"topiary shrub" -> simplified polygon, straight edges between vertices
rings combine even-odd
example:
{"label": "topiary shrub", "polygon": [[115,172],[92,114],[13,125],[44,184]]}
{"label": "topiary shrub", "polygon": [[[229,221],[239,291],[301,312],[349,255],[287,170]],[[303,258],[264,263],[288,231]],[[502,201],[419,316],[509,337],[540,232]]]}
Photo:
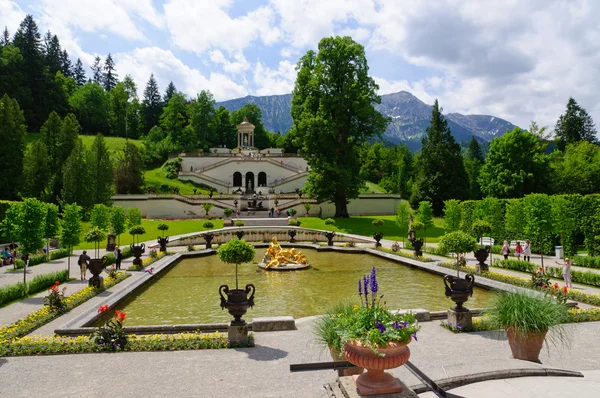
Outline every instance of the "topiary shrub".
{"label": "topiary shrub", "polygon": [[243,221],[236,221],[235,224],[235,226],[241,227],[245,225]]}
{"label": "topiary shrub", "polygon": [[236,265],[236,289],[238,289],[238,268],[239,264],[251,262],[254,258],[255,254],[255,250],[253,246],[248,243],[244,240],[232,240],[218,248],[217,253],[220,260],[227,263]]}

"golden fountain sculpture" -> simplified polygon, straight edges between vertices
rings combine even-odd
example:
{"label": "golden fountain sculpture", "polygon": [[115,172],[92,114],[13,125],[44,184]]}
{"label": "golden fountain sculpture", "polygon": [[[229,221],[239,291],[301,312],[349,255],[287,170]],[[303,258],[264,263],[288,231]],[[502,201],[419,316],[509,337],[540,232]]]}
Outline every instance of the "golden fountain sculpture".
{"label": "golden fountain sculpture", "polygon": [[259,266],[265,269],[275,269],[277,268],[282,269],[286,268],[289,269],[302,269],[307,268],[310,266],[304,254],[294,248],[290,249],[283,249],[279,244],[276,237],[273,237],[271,243],[266,251],[261,264]]}

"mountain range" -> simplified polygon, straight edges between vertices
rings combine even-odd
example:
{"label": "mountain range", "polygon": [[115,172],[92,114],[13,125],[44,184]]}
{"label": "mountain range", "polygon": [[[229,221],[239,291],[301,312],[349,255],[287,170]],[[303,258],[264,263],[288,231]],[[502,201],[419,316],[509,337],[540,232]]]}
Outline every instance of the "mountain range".
{"label": "mountain range", "polygon": [[[383,135],[384,139],[392,143],[404,143],[414,150],[419,149],[421,145],[421,140],[426,134],[426,129],[429,125],[432,112],[432,106],[425,103],[406,91],[402,91],[381,96],[381,103],[375,106],[383,115],[391,117],[391,122]],[[290,113],[292,94],[283,95],[259,96],[249,96],[216,103],[217,107],[222,105],[230,111],[236,110],[249,103],[255,104],[261,108],[263,124],[267,130],[280,132],[285,135],[293,123]],[[503,135],[507,130],[511,130],[515,127],[512,123],[497,117],[486,115],[465,115],[457,113],[444,114],[453,135],[458,142],[469,141],[472,135],[481,142],[490,142],[493,138]]]}

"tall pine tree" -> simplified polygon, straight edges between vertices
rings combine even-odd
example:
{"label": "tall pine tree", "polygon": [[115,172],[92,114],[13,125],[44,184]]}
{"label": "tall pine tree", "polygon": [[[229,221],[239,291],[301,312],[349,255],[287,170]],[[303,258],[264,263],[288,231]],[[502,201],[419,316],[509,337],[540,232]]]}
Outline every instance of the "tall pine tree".
{"label": "tall pine tree", "polygon": [[75,203],[87,210],[91,209],[92,204],[89,192],[91,186],[89,176],[89,171],[87,166],[88,158],[88,153],[85,148],[81,139],[78,138],[74,148],[65,163],[64,168],[62,196],[62,202],[65,204],[71,204]]}
{"label": "tall pine tree", "polygon": [[34,140],[27,148],[23,162],[23,187],[21,193],[21,197],[33,197],[43,199],[46,197],[46,190],[50,174],[48,166],[48,151],[46,146],[42,140]]}
{"label": "tall pine tree", "polygon": [[52,35],[50,31],[47,31],[45,38],[45,60],[47,67],[48,65],[50,75],[53,76],[59,71],[62,71],[62,52],[59,41],[58,37],[56,35]]}
{"label": "tall pine tree", "polygon": [[0,39],[0,45],[2,46],[6,46],[11,44],[9,31],[8,30],[6,26],[5,28]]}
{"label": "tall pine tree", "polygon": [[92,81],[101,85],[102,86],[104,82],[104,73],[102,72],[103,68],[100,56],[97,55],[95,58],[94,63],[91,67],[92,73]]}
{"label": "tall pine tree", "polygon": [[592,118],[588,114],[586,110],[579,106],[575,100],[571,97],[568,102],[565,114],[561,115],[555,126],[555,132],[557,143],[559,150],[564,151],[568,144],[579,142],[584,140],[593,143],[597,143],[595,125]]}
{"label": "tall pine tree", "polygon": [[66,77],[70,78],[74,77],[73,74],[73,70],[72,63],[68,54],[67,50],[65,48],[61,54],[61,68],[62,74]]}
{"label": "tall pine tree", "polygon": [[0,101],[0,143],[2,143],[2,149],[0,152],[0,163],[2,166],[2,171],[0,174],[0,198],[12,200],[17,198],[17,194],[21,179],[23,164],[23,157],[25,149],[25,140],[26,132],[25,119],[17,101],[5,94]]}
{"label": "tall pine tree", "polygon": [[469,182],[469,199],[476,200],[481,198],[481,192],[478,180],[481,168],[484,162],[484,157],[479,144],[477,140],[472,135],[464,160],[465,169],[467,173]]}
{"label": "tall pine tree", "polygon": [[163,110],[162,107],[161,98],[157,83],[152,73],[144,91],[144,99],[142,103],[143,125],[144,132],[148,132],[153,127],[159,124],[159,119]]}
{"label": "tall pine tree", "polygon": [[84,68],[80,58],[78,58],[76,62],[76,64],[75,68],[73,72],[74,78],[78,86],[82,86],[86,84],[87,81]]}
{"label": "tall pine tree", "polygon": [[164,104],[166,105],[172,97],[177,91],[175,86],[173,82],[171,81],[170,81],[165,92],[163,99]]}
{"label": "tall pine tree", "polygon": [[430,125],[427,129],[427,135],[422,141],[422,150],[417,160],[415,181],[410,201],[413,208],[417,207],[421,201],[428,201],[432,203],[433,211],[436,216],[442,216],[444,200],[453,199],[465,199],[468,195],[468,177],[463,162],[460,146],[453,137],[436,99],[434,103]]}
{"label": "tall pine tree", "polygon": [[105,73],[104,74],[104,86],[105,90],[109,91],[113,89],[117,85],[118,81],[118,76],[115,72],[114,62],[110,53],[109,53],[105,61],[104,68]]}
{"label": "tall pine tree", "polygon": [[87,166],[88,166],[90,182],[90,199],[92,204],[101,204],[110,205],[112,196],[114,192],[114,179],[112,162],[110,158],[110,154],[104,138],[100,133],[94,139],[88,158]]}

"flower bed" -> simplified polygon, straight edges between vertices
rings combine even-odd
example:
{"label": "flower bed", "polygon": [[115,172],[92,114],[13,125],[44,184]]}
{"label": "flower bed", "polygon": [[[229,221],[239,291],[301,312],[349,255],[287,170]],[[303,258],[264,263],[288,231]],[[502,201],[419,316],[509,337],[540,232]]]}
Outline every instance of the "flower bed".
{"label": "flower bed", "polygon": [[435,261],[435,260],[422,256],[417,256],[409,254],[404,253],[400,251],[395,251],[382,247],[380,247],[376,249],[384,252],[402,257],[411,259],[423,262],[431,262]]}
{"label": "flower bed", "polygon": [[18,299],[25,297],[29,294],[36,294],[47,289],[57,280],[62,283],[63,282],[69,280],[69,274],[67,270],[60,271],[39,275],[34,277],[31,282],[28,282],[26,288],[24,284],[20,282],[15,284],[7,285],[0,288],[0,306],[2,306]]}
{"label": "flower bed", "polygon": [[[531,285],[531,280],[514,276],[497,273],[491,271],[487,272],[477,272],[474,267],[461,267],[461,271],[468,272],[475,275],[517,286],[543,291],[545,289],[537,288],[533,288]],[[569,299],[593,305],[600,306],[600,296],[592,294],[587,294],[574,289],[569,289],[564,295]],[[443,263],[438,263],[439,266],[450,269],[455,270],[455,264]],[[551,287],[546,288],[550,289]]]}
{"label": "flower bed", "polygon": [[[593,286],[600,287],[600,273],[589,271],[579,271],[571,269],[570,273],[572,282]],[[494,261],[494,266],[523,272],[532,273],[537,267],[537,265],[524,261],[512,260],[502,260],[500,261]],[[546,275],[553,278],[562,279],[562,267],[547,266],[543,269]]]}
{"label": "flower bed", "polygon": [[[63,301],[65,305],[65,311],[51,311],[49,306],[45,306],[14,323],[0,328],[0,345],[4,344],[7,340],[16,339],[27,334],[36,329],[51,321],[64,313],[92,298],[104,290],[104,289],[98,289],[88,286],[80,291],[64,298]],[[105,289],[110,288],[130,276],[129,274],[120,271],[115,278],[109,277],[105,279]],[[47,289],[51,282],[44,287]]]}
{"label": "flower bed", "polygon": [[[128,269],[130,271],[139,271],[143,270],[148,266],[158,260],[165,256],[167,254],[164,252],[160,252],[155,255],[154,256],[151,251],[151,253],[146,259],[142,260],[142,265],[140,266],[131,265]],[[153,252],[156,253],[156,251]]]}
{"label": "flower bed", "polygon": [[[165,334],[145,335],[129,335],[127,345],[124,351],[164,351],[233,348],[254,346],[254,334],[249,334],[247,344],[228,342],[226,333],[215,332],[206,334],[200,333],[184,333],[169,335]],[[83,353],[105,352],[102,348],[97,346],[90,336],[79,336],[75,338],[47,336],[26,336],[12,341],[0,341],[0,356],[14,356],[37,355]]]}

